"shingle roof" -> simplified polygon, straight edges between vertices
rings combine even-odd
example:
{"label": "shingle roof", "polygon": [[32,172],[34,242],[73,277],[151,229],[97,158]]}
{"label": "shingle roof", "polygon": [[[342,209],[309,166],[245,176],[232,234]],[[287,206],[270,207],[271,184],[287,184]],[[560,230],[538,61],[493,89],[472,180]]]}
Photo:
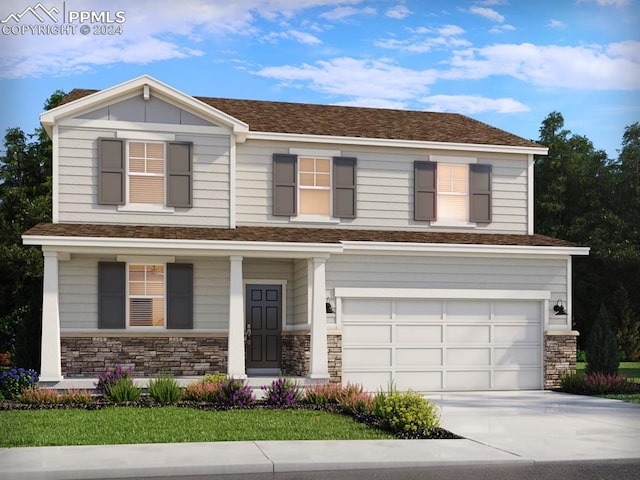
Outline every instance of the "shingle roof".
{"label": "shingle roof", "polygon": [[[250,131],[345,137],[406,140],[453,143],[527,147],[542,147],[536,143],[460,114],[390,109],[369,108],[296,103],[199,97],[193,97],[249,125]],[[68,103],[98,91],[96,90],[74,89],[63,99],[63,103]]]}
{"label": "shingle roof", "polygon": [[343,241],[374,242],[398,242],[446,244],[536,246],[573,247],[572,243],[542,235],[498,234],[443,232],[426,232],[404,231],[332,229],[277,227],[259,227],[243,226],[233,229],[197,227],[147,226],[103,224],[90,224],[40,223],[26,232],[25,236],[96,237],[140,239],[159,239],[182,240],[304,243],[339,243]]}

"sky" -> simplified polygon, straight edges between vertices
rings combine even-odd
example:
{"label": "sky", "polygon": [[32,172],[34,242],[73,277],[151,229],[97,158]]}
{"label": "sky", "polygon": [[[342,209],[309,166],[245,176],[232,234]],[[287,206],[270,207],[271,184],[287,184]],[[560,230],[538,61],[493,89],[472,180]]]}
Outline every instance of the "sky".
{"label": "sky", "polygon": [[43,104],[57,88],[67,92],[75,88],[105,89],[145,73],[190,95],[461,113],[531,140],[538,140],[540,124],[554,110],[563,114],[566,129],[590,139],[596,148],[605,150],[611,159],[617,159],[625,127],[640,120],[640,0],[234,0],[100,0],[2,0],[0,7],[0,130],[18,126],[29,134],[38,126]]}

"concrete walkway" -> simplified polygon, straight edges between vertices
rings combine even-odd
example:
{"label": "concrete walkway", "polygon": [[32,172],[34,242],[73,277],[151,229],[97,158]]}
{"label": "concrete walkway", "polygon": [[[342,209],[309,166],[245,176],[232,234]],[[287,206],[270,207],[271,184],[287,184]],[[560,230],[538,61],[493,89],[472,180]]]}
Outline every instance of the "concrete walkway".
{"label": "concrete walkway", "polygon": [[251,442],[55,447],[0,449],[0,476],[4,479],[68,479],[152,477],[181,477],[201,475],[230,475],[269,474],[285,472],[319,472],[370,469],[398,469],[474,465],[530,465],[537,462],[612,459],[640,459],[640,406],[617,401],[549,392],[448,393],[427,396],[442,406],[442,427],[467,438],[462,440],[321,441]]}

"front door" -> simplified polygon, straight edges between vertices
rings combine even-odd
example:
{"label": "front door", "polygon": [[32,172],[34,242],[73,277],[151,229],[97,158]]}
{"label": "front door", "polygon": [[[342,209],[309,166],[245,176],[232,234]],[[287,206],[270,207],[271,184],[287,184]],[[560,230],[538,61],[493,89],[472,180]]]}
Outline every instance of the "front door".
{"label": "front door", "polygon": [[281,352],[282,303],[282,285],[246,285],[246,367],[254,369],[279,369]]}

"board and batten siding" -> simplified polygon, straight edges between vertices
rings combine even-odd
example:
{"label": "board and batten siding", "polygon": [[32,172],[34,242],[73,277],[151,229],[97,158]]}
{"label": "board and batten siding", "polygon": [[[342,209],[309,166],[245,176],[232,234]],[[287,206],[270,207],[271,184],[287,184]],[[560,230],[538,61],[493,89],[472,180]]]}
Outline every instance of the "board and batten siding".
{"label": "board and batten siding", "polygon": [[[266,226],[276,224],[290,224],[289,217],[272,216],[272,165],[274,153],[288,153],[290,147],[339,151],[344,156],[357,158],[357,219],[341,219],[339,227],[371,229],[423,229],[433,231],[442,229],[414,219],[413,204],[414,200],[413,165],[414,160],[425,160],[430,155],[474,158],[479,163],[490,164],[492,168],[492,222],[488,224],[479,224],[475,227],[485,232],[498,233],[527,233],[527,158],[523,155],[496,154],[489,158],[466,152],[443,152],[412,149],[360,147],[356,150],[345,145],[319,145],[309,144],[293,145],[280,142],[249,141],[237,146],[237,181],[236,196],[238,225]],[[294,222],[299,226],[307,226],[303,223]],[[308,226],[323,226],[317,223]]]}
{"label": "board and batten siding", "polygon": [[[342,288],[400,288],[423,289],[451,289],[455,290],[474,289],[511,290],[535,290],[550,291],[552,303],[561,298],[566,305],[567,295],[567,259],[537,258],[498,258],[430,256],[376,255],[343,254],[330,256],[326,264],[326,281],[328,289]],[[565,316],[556,321],[551,315],[550,324],[566,324]]]}
{"label": "board and batten siding", "polygon": [[[60,326],[62,332],[98,331],[98,261],[117,261],[115,256],[72,255],[71,261],[59,261],[59,292]],[[200,258],[176,257],[176,263],[192,263],[194,267],[194,314],[193,329],[224,331],[228,329],[229,307],[229,258]]]}
{"label": "board and batten siding", "polygon": [[[114,205],[98,205],[97,138],[116,138],[116,130],[102,130],[60,126],[58,144],[58,201],[60,222],[155,224],[167,225],[229,227],[229,167],[230,137],[225,135],[175,134],[175,141],[193,143],[193,208],[176,208],[173,213],[128,212],[120,211]],[[126,134],[120,134],[119,138],[126,138]]]}
{"label": "board and batten siding", "polygon": [[309,323],[308,280],[309,271],[308,266],[309,260],[305,259],[296,259],[294,262],[294,286],[293,291],[294,313],[293,326],[306,325]]}

